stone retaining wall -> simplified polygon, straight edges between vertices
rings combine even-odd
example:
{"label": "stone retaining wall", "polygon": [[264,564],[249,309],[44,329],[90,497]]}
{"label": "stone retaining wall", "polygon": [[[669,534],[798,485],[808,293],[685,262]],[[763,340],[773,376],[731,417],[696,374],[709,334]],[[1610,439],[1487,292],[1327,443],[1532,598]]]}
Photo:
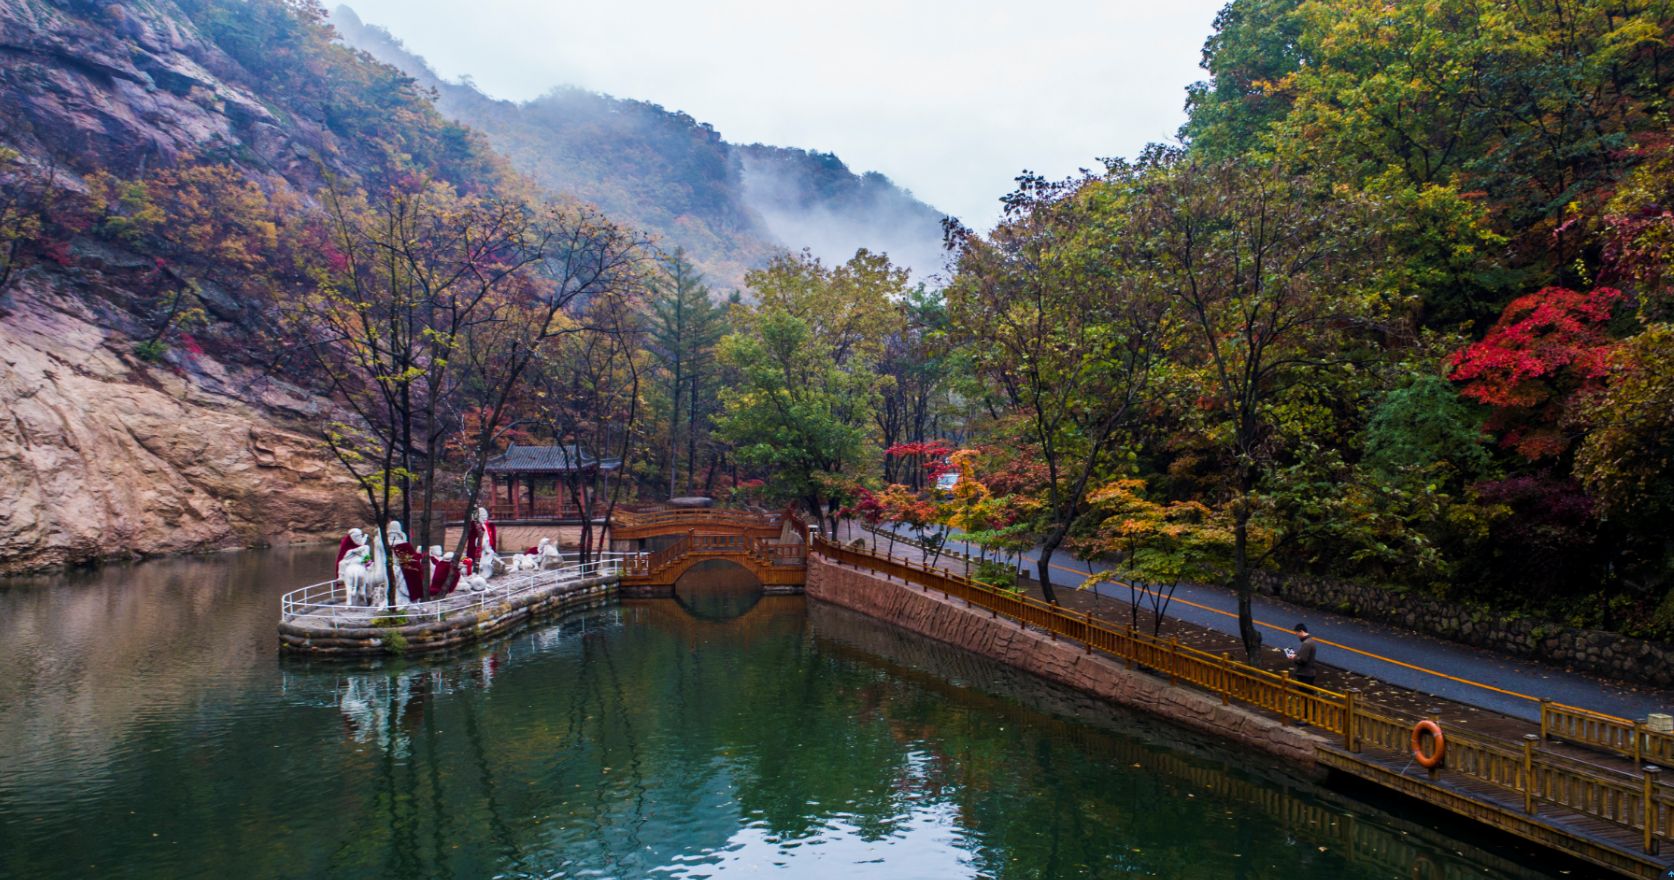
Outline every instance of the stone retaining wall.
{"label": "stone retaining wall", "polygon": [[1506,618],[1493,612],[1383,587],[1311,577],[1283,577],[1261,572],[1254,583],[1259,591],[1291,603],[1399,626],[1432,636],[1616,679],[1665,687],[1674,686],[1674,646],[1603,631],[1568,627],[1548,622]]}
{"label": "stone retaining wall", "polygon": [[330,656],[352,656],[429,653],[453,649],[499,635],[531,622],[613,602],[617,595],[617,576],[610,576],[563,582],[548,588],[529,591],[509,601],[481,610],[463,610],[443,620],[387,627],[337,627],[287,620],[278,624],[282,652]]}
{"label": "stone retaining wall", "polygon": [[809,598],[843,607],[1117,703],[1159,715],[1191,728],[1228,738],[1289,760],[1312,766],[1317,746],[1326,741],[1310,732],[1235,705],[1223,705],[1219,697],[1193,689],[1170,685],[1166,680],[1133,669],[1071,642],[1062,641],[933,592],[927,592],[872,572],[847,568],[817,557],[809,557],[806,590]]}

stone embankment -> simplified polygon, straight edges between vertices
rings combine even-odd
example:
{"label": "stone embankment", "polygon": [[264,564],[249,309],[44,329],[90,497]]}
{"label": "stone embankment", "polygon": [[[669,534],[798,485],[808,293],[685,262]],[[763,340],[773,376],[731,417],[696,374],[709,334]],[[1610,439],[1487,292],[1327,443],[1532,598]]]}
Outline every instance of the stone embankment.
{"label": "stone embankment", "polygon": [[331,617],[296,617],[279,623],[281,649],[289,653],[322,656],[410,655],[451,650],[503,634],[530,623],[611,603],[617,599],[618,574],[587,578],[556,580],[550,585],[524,591],[503,600],[477,603],[470,594],[457,594],[460,607],[417,621],[409,621],[399,610],[381,618],[367,615],[348,620]]}
{"label": "stone embankment", "polygon": [[1235,705],[1228,705],[1212,694],[1170,684],[1164,679],[1127,667],[1113,659],[962,603],[870,572],[843,567],[818,557],[809,557],[806,593],[812,599],[843,607],[939,641],[950,644],[1115,703],[1162,716],[1187,727],[1228,738],[1285,759],[1313,766],[1316,748],[1326,740],[1308,731]]}

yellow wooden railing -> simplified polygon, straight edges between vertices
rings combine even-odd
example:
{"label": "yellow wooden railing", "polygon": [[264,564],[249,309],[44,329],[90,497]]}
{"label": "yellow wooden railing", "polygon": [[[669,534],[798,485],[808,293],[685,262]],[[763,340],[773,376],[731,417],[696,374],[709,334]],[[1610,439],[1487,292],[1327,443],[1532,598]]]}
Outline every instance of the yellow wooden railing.
{"label": "yellow wooden railing", "polygon": [[1146,633],[1131,627],[1119,627],[1085,614],[1079,614],[1021,593],[1005,590],[903,558],[881,556],[816,537],[815,549],[836,561],[872,569],[1083,644],[1136,666],[1148,668],[1175,681],[1182,681],[1216,693],[1227,701],[1235,700],[1277,713],[1288,720],[1302,721],[1333,735],[1345,733],[1349,696],[1294,680],[1286,673],[1276,673]]}
{"label": "yellow wooden railing", "polygon": [[[1225,701],[1237,701],[1342,737],[1348,752],[1367,749],[1397,754],[1409,753],[1413,727],[1421,718],[1363,701],[1355,690],[1343,693],[1308,685],[1251,665],[1073,611],[1015,591],[1002,589],[909,559],[879,554],[815,537],[812,549],[834,561],[878,572],[1070,640],[1136,666],[1219,695]],[[1674,838],[1674,789],[1661,781],[1661,770],[1651,765],[1632,773],[1587,763],[1538,748],[1542,738],[1560,739],[1635,758],[1668,760],[1674,738],[1645,729],[1640,723],[1546,701],[1542,706],[1542,735],[1529,734],[1522,742],[1510,742],[1453,728],[1446,731],[1445,765],[1430,774],[1434,781],[1444,772],[1486,784],[1520,799],[1530,815],[1546,803],[1641,833],[1644,851],[1656,853],[1662,840]]]}
{"label": "yellow wooden railing", "polygon": [[1619,754],[1636,762],[1647,761],[1674,762],[1674,734],[1651,730],[1641,722],[1543,700],[1541,704],[1541,735],[1543,739],[1555,739]]}

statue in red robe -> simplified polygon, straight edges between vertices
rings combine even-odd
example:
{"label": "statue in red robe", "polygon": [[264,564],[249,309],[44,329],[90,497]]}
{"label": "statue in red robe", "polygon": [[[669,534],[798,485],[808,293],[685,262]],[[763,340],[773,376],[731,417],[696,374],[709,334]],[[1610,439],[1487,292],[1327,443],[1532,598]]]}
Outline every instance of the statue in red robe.
{"label": "statue in red robe", "polygon": [[367,539],[363,531],[358,528],[351,528],[341,540],[334,565],[341,565],[343,559],[351,550],[367,545]]}
{"label": "statue in red robe", "polygon": [[473,571],[480,569],[485,550],[494,553],[498,553],[497,533],[494,525],[489,519],[489,512],[486,507],[479,506],[476,510],[467,540],[466,555],[471,562]]}

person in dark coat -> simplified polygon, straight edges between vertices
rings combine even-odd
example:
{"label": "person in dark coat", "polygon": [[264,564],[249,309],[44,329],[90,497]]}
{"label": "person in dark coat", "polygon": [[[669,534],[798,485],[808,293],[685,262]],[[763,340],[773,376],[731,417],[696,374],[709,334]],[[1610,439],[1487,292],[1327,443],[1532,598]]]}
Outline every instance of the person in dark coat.
{"label": "person in dark coat", "polygon": [[1296,680],[1308,685],[1314,685],[1317,678],[1318,668],[1315,658],[1316,646],[1305,623],[1300,622],[1295,625],[1294,631],[1299,641],[1297,648],[1285,650],[1286,655],[1294,665],[1293,675]]}

